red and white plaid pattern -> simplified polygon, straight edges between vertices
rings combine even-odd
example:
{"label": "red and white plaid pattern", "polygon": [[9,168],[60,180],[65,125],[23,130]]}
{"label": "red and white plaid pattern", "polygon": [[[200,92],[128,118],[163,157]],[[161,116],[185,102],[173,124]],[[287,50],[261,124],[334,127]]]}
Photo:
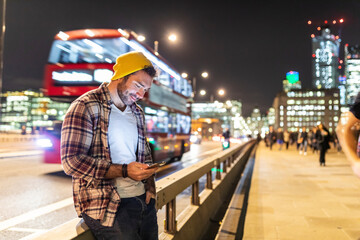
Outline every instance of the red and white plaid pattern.
{"label": "red and white plaid pattern", "polygon": [[[73,196],[75,208],[79,217],[83,212],[92,218],[101,220],[102,226],[112,226],[115,218],[116,212],[120,202],[120,197],[113,184],[113,180],[105,179],[104,177],[111,164],[110,150],[108,142],[108,133],[109,117],[112,103],[109,91],[105,82],[99,88],[84,94],[73,102],[67,112],[63,123],[61,135],[61,155],[62,165],[65,173],[72,176],[73,186]],[[145,120],[143,110],[135,103],[130,106],[137,120],[138,134],[137,161],[143,163],[152,163],[150,148],[146,140]],[[155,194],[155,185],[154,176],[145,183],[145,189]]]}

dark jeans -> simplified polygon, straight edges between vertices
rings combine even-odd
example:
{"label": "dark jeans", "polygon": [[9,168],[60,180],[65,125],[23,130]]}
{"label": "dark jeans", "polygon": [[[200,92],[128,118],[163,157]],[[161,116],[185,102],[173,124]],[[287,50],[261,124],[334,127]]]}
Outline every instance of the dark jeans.
{"label": "dark jeans", "polygon": [[100,224],[100,221],[92,218],[83,213],[83,219],[97,239],[110,240],[120,239],[123,240],[157,240],[158,236],[157,213],[155,207],[155,201],[153,198],[148,205],[145,202],[145,194],[137,197],[127,198],[122,198],[118,209],[113,227],[105,227]]}

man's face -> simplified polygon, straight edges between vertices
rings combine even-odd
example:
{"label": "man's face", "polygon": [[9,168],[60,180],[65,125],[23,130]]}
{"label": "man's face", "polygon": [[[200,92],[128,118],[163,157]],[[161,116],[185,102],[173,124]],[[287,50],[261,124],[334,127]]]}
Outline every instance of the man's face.
{"label": "man's face", "polygon": [[144,71],[139,71],[135,73],[129,76],[129,77],[126,81],[125,79],[119,82],[117,86],[117,91],[120,98],[125,105],[129,106],[133,104],[135,102],[142,99],[147,91],[150,89],[152,82],[153,79]]}

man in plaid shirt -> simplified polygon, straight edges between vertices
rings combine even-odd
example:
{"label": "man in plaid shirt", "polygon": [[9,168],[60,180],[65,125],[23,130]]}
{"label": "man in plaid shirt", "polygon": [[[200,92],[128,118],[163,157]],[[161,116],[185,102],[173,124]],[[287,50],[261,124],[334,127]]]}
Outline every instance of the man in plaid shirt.
{"label": "man in plaid shirt", "polygon": [[352,165],[353,172],[360,178],[360,136],[356,139],[353,132],[353,127],[357,128],[357,134],[359,133],[360,121],[360,91],[356,98],[354,103],[351,107],[349,112],[346,112],[344,117],[341,118],[338,124],[336,131],[341,147],[346,156]]}
{"label": "man in plaid shirt", "polygon": [[72,103],[65,117],[62,128],[61,141],[61,157],[63,168],[66,174],[71,175],[73,180],[73,195],[74,203],[78,216],[82,217],[97,239],[158,239],[158,230],[155,205],[155,184],[154,175],[157,168],[147,168],[152,161],[150,148],[146,140],[145,120],[143,111],[135,102],[141,99],[150,88],[156,72],[150,61],[141,52],[129,52],[118,57],[114,69],[114,74],[110,83],[104,83],[97,89],[87,92]]}

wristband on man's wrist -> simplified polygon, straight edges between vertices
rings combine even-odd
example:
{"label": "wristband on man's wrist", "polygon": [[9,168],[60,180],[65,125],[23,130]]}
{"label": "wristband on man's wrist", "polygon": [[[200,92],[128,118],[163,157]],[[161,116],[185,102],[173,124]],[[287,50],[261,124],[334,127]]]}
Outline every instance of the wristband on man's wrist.
{"label": "wristband on man's wrist", "polygon": [[122,177],[124,178],[128,177],[127,166],[127,164],[122,164]]}

